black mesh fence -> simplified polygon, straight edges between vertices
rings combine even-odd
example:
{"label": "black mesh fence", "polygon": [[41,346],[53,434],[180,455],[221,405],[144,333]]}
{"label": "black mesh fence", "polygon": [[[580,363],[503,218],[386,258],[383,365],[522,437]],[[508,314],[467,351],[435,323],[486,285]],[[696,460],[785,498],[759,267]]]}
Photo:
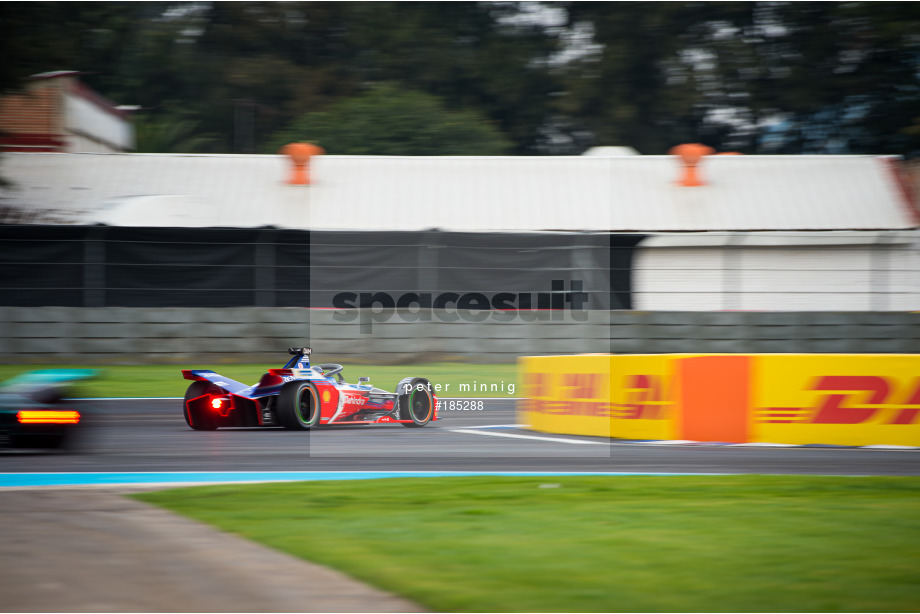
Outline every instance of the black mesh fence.
{"label": "black mesh fence", "polygon": [[80,226],[0,225],[0,306],[135,307],[332,307],[342,292],[401,294],[426,289],[442,293],[547,294],[585,290],[588,309],[632,309],[631,271],[634,248],[643,234],[561,233],[350,232],[310,231],[276,229],[150,228]]}

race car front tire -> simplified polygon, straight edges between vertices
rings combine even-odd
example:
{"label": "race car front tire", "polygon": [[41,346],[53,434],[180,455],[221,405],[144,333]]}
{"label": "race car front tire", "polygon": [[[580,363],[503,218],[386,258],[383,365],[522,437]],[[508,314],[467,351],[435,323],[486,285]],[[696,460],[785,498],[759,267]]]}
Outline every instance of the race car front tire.
{"label": "race car front tire", "polygon": [[406,421],[401,423],[407,427],[423,427],[430,421],[434,414],[434,402],[430,382],[423,378],[412,378],[407,381],[403,380],[397,387],[400,419]]}
{"label": "race car front tire", "polygon": [[319,423],[321,412],[321,406],[318,393],[314,385],[308,382],[289,382],[282,387],[277,400],[276,411],[279,423],[287,429],[296,430],[308,430]]}
{"label": "race car front tire", "polygon": [[215,418],[202,412],[195,412],[194,417],[189,414],[188,400],[210,393],[217,393],[220,389],[209,382],[205,381],[194,381],[188,388],[185,394],[183,405],[183,414],[186,422],[189,427],[195,430],[217,430],[217,423]]}

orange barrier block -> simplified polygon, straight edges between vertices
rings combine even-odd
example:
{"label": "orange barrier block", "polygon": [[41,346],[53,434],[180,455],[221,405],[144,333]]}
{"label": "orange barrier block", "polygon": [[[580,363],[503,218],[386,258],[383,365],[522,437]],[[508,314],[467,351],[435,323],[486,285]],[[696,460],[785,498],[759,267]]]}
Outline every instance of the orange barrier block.
{"label": "orange barrier block", "polygon": [[676,364],[677,382],[680,407],[681,439],[741,443],[748,441],[749,433],[750,380],[751,362],[749,355],[704,355],[679,359]]}

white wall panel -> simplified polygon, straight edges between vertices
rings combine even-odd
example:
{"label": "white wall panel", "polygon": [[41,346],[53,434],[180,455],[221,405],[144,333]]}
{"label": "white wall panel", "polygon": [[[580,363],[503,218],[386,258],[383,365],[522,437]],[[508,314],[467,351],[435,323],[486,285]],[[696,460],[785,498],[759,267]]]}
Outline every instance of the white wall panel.
{"label": "white wall panel", "polygon": [[904,243],[885,246],[880,258],[878,238],[872,234],[861,247],[855,244],[797,248],[789,246],[763,247],[640,247],[636,254],[633,281],[634,307],[639,310],[734,310],[825,311],[920,310],[920,252],[916,244]]}
{"label": "white wall panel", "polygon": [[[82,96],[64,93],[64,128],[69,132],[83,135],[93,141],[105,144],[113,152],[134,149],[134,135],[132,123],[103,110]],[[77,148],[70,151],[73,153],[92,152],[97,150]]]}

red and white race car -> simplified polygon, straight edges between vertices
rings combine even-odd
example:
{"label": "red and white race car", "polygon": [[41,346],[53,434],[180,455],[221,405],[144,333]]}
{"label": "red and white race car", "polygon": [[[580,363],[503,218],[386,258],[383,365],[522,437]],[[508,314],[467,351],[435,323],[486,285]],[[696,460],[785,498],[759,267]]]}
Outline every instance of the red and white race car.
{"label": "red and white race car", "polygon": [[430,382],[426,378],[408,377],[398,382],[395,393],[372,387],[363,376],[356,385],[345,382],[340,364],[310,365],[311,348],[288,348],[292,358],[281,368],[268,370],[255,385],[249,386],[208,370],[182,370],[184,378],[193,381],[186,392],[183,404],[184,417],[188,425],[195,430],[212,430],[221,427],[281,426],[289,429],[306,430],[319,425],[360,424],[402,424],[408,427],[420,427],[437,418],[437,400]]}

